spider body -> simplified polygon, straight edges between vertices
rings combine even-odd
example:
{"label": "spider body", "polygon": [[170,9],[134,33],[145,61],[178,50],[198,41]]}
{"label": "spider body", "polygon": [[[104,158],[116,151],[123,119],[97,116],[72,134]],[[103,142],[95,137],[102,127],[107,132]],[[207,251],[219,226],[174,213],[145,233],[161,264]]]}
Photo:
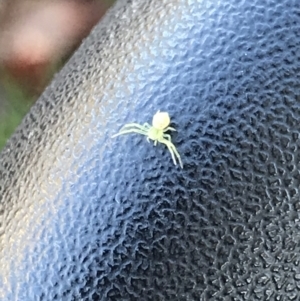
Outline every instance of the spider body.
{"label": "spider body", "polygon": [[169,126],[170,122],[170,118],[168,112],[162,112],[158,111],[153,117],[152,126],[150,124],[146,123],[142,125],[134,123],[127,124],[121,128],[120,132],[112,136],[115,137],[124,134],[132,133],[136,133],[144,135],[147,137],[147,141],[153,140],[155,147],[158,142],[166,145],[171,154],[174,164],[177,165],[176,156],[182,169],[183,166],[180,155],[171,140],[171,136],[165,132],[169,131],[176,131],[175,129]]}

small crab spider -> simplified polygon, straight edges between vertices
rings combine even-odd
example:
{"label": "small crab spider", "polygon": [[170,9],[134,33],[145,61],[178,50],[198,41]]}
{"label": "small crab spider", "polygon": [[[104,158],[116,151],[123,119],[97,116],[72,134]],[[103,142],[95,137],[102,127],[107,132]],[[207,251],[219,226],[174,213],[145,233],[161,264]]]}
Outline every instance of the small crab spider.
{"label": "small crab spider", "polygon": [[174,145],[171,141],[171,135],[164,133],[170,130],[171,131],[176,131],[175,129],[169,126],[170,122],[170,118],[168,112],[161,112],[159,111],[153,116],[152,125],[145,123],[142,125],[134,123],[127,124],[121,128],[120,132],[112,136],[113,138],[122,134],[135,133],[141,134],[147,136],[147,141],[150,142],[150,139],[154,141],[154,145],[156,146],[158,142],[165,144],[170,152],[174,163],[176,166],[177,164],[175,156],[176,156],[182,169],[183,166],[180,155]]}

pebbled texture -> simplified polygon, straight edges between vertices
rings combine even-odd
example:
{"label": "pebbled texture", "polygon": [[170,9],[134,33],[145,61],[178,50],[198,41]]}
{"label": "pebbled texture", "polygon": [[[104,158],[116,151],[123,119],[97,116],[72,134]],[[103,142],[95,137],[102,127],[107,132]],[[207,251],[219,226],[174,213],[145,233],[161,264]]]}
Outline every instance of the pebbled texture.
{"label": "pebbled texture", "polygon": [[[299,300],[300,280],[300,222],[299,218],[300,148],[300,2],[296,0],[256,0],[252,1],[222,0],[161,0],[143,1],[136,0],[118,2],[91,34],[33,107],[0,155],[0,300],[183,300]],[[155,147],[138,135],[121,136],[115,139],[109,138],[128,122],[149,122],[158,109],[168,111],[178,132],[172,134],[173,141],[182,157],[184,170],[174,166],[169,153],[162,144]]]}

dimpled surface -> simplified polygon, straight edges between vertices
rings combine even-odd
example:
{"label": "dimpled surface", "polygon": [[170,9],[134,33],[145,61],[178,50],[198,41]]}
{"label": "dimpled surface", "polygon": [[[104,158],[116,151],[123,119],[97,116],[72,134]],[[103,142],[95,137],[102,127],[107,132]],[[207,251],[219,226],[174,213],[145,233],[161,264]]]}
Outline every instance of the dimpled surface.
{"label": "dimpled surface", "polygon": [[[300,280],[300,222],[299,218],[300,112],[300,4],[298,0],[228,1],[163,0],[143,1],[136,0],[118,2],[94,30],[33,107],[0,155],[0,300],[138,300],[231,300],[299,300]],[[184,168],[175,167],[166,146],[148,144],[144,136],[133,134],[110,139],[124,124],[131,122],[150,122],[157,110],[170,112],[171,124],[179,131],[171,133],[173,141],[182,157]]]}

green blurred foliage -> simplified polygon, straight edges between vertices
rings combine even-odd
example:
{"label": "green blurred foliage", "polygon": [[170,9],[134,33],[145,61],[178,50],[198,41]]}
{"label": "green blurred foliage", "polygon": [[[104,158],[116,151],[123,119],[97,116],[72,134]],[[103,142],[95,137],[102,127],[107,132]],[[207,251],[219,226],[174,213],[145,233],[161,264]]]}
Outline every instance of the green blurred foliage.
{"label": "green blurred foliage", "polygon": [[7,99],[3,100],[3,104],[1,106],[2,109],[0,113],[0,151],[4,146],[9,138],[12,134],[30,108],[33,102],[33,98],[26,95],[19,86],[15,83],[9,80],[5,79],[2,83]]}

